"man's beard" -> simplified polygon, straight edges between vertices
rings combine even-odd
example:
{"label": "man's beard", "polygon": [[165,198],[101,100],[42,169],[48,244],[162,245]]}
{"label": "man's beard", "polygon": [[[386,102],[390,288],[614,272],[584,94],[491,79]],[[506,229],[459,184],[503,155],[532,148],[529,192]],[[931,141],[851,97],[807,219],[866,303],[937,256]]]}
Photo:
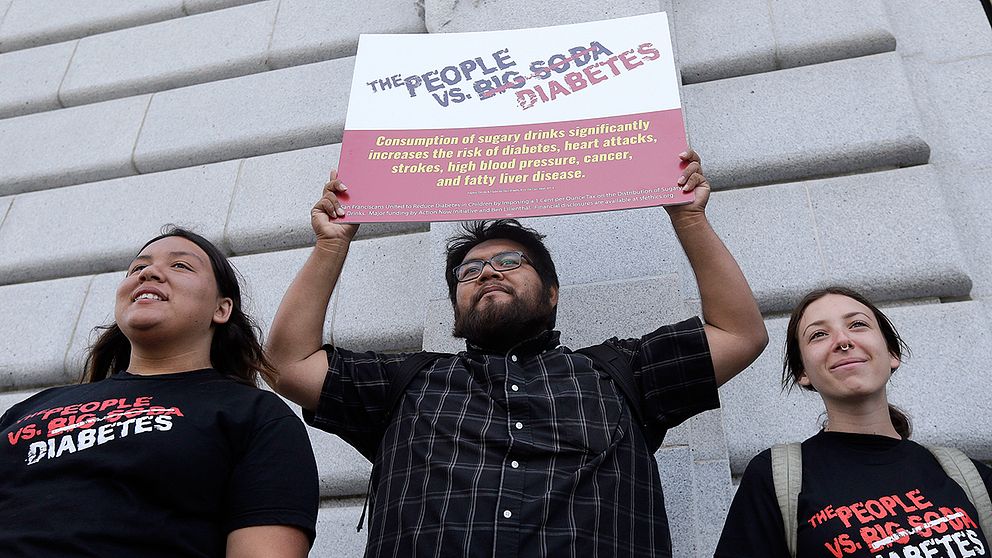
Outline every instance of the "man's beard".
{"label": "man's beard", "polygon": [[501,302],[490,302],[478,308],[479,297],[475,300],[467,311],[463,312],[454,307],[455,320],[452,335],[457,338],[463,338],[475,345],[489,350],[504,351],[521,342],[531,338],[550,328],[555,309],[550,305],[550,293],[542,289],[538,294],[524,298],[519,297],[512,291],[510,300]]}

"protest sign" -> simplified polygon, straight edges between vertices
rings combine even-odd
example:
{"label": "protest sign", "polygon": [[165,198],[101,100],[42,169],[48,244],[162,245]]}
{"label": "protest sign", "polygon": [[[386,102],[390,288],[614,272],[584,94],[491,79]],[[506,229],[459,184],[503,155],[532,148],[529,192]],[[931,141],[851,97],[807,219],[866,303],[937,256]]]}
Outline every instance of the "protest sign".
{"label": "protest sign", "polygon": [[691,202],[692,194],[684,194],[676,183],[681,173],[678,156],[687,146],[678,86],[666,13],[554,27],[492,32],[416,35],[363,35],[360,40],[340,161],[339,177],[350,189],[341,199],[352,222],[459,220],[568,214]]}

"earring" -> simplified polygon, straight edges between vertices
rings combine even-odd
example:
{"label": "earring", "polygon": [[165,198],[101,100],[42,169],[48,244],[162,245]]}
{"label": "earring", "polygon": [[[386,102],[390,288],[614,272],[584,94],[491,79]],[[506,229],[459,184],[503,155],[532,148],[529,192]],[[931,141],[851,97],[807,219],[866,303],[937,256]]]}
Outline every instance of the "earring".
{"label": "earring", "polygon": [[853,348],[853,345],[849,344],[845,344],[840,346],[840,349],[845,352]]}

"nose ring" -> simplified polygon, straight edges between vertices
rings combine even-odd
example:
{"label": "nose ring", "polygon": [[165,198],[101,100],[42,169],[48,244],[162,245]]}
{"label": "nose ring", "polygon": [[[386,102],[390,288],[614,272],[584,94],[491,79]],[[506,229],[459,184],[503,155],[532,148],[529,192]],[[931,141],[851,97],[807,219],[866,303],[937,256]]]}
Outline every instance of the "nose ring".
{"label": "nose ring", "polygon": [[849,344],[845,344],[840,346],[840,349],[845,352],[853,348],[853,345]]}

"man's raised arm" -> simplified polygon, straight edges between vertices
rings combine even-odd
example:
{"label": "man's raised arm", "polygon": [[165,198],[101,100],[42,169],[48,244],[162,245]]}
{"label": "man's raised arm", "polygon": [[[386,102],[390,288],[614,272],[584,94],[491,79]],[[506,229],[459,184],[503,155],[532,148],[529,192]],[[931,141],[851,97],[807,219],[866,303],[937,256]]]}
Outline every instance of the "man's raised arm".
{"label": "man's raised arm", "polygon": [[678,206],[666,206],[675,231],[693,270],[699,290],[706,335],[711,354],[718,386],[727,382],[757,358],[767,344],[768,338],[762,317],[751,289],[735,260],[708,222],[704,210],[710,194],[710,187],[702,173],[699,156],[691,149],[680,156],[686,164],[680,183],[685,191],[693,191],[696,199],[690,204]]}
{"label": "man's raised arm", "polygon": [[322,196],[311,210],[311,221],[316,237],[315,247],[285,294],[276,314],[265,345],[267,354],[279,375],[272,389],[307,409],[315,410],[327,371],[328,363],[325,352],[320,350],[323,342],[323,325],[327,307],[334,287],[339,277],[352,240],[357,232],[358,225],[341,223],[336,220],[345,215],[336,194],[347,188],[336,178],[336,172],[332,172],[330,181],[324,187]]}

